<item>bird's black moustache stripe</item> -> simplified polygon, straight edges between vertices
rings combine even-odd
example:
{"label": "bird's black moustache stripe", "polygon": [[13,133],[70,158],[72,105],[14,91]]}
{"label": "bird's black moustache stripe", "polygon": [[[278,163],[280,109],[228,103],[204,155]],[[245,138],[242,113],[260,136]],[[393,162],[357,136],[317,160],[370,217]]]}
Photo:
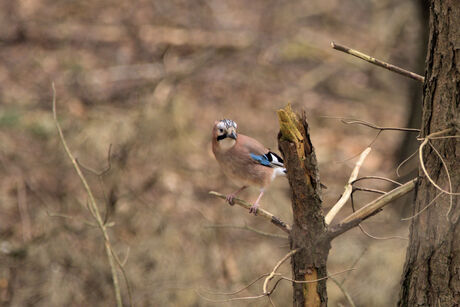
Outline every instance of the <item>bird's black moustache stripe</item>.
{"label": "bird's black moustache stripe", "polygon": [[217,141],[219,141],[225,139],[227,136],[227,134],[222,134],[224,135],[220,135],[217,137]]}

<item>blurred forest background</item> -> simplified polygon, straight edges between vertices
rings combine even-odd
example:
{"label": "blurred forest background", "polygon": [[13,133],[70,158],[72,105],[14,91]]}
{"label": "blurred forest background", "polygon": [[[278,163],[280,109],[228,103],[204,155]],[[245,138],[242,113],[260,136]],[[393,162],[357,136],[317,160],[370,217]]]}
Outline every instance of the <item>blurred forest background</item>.
{"label": "blurred forest background", "polygon": [[[225,291],[238,289],[272,268],[288,249],[287,240],[268,238],[244,230],[208,228],[214,225],[248,225],[267,232],[280,233],[276,227],[208,195],[208,191],[233,192],[209,149],[213,121],[226,117],[236,121],[240,132],[255,137],[269,148],[277,150],[277,110],[290,102],[295,110],[306,110],[320,166],[321,179],[328,187],[323,196],[325,211],[338,199],[353,167],[354,159],[373,139],[378,131],[360,126],[348,126],[331,117],[358,118],[384,126],[408,126],[413,96],[422,89],[416,82],[331,49],[329,42],[333,40],[423,75],[424,41],[420,1],[376,0],[372,1],[306,0],[286,1],[200,0],[74,1],[25,0],[0,2],[0,304],[6,306],[111,306],[115,304],[110,271],[100,231],[87,223],[92,219],[86,208],[87,196],[59,140],[51,115],[51,81],[56,83],[58,116],[72,151],[82,164],[97,170],[106,169],[108,148],[112,144],[111,170],[100,179],[86,171],[103,213],[107,212],[115,252],[124,260],[135,306],[217,306],[198,296],[195,290],[217,299],[202,289]],[[333,242],[328,265],[330,274],[355,266],[356,270],[337,277],[358,306],[390,306],[397,300],[407,241],[403,239],[374,240],[355,229]],[[359,174],[396,178],[395,169],[404,157],[397,153],[408,146],[402,133],[385,132],[380,135]],[[367,230],[375,236],[408,236],[408,222],[401,221],[403,202],[364,223]],[[292,219],[287,179],[276,179],[262,199],[261,206],[284,220]],[[292,285],[282,282],[272,298],[278,306],[291,305]],[[347,301],[333,281],[328,281],[330,306],[347,306]],[[267,306],[267,300],[234,302],[222,305],[245,306]],[[241,197],[253,202],[259,191],[249,189]],[[362,193],[354,197],[359,205],[375,196]],[[252,287],[241,295],[260,295],[260,285]],[[375,182],[368,186],[389,190],[389,185]],[[122,295],[127,305],[126,286],[121,278]],[[290,265],[285,263],[281,271],[290,276]]]}

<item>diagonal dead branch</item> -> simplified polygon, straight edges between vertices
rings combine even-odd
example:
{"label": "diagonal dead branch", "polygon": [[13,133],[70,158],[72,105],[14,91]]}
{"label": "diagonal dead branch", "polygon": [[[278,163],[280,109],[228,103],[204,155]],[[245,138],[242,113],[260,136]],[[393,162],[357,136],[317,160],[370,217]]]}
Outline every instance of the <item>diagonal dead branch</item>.
{"label": "diagonal dead branch", "polygon": [[356,307],[356,306],[350,294],[345,289],[341,283],[336,279],[334,277],[330,277],[330,280],[334,282],[344,295],[351,307]]}
{"label": "diagonal dead branch", "polygon": [[[289,234],[291,230],[291,226],[288,224],[282,221],[278,218],[269,212],[261,208],[259,208],[257,212],[257,216],[259,216],[265,219],[270,221],[273,224],[285,232]],[[249,203],[243,200],[238,198],[234,198],[234,203],[248,210],[248,212],[252,205]],[[225,200],[226,196],[220,193],[214,191],[210,191],[209,194]]]}
{"label": "diagonal dead branch", "polygon": [[352,182],[356,180],[360,169],[365,159],[372,149],[369,146],[361,155],[354,168],[347,184],[345,187],[345,190],[338,202],[334,205],[328,213],[325,218],[326,225],[329,225],[337,214],[346,203],[350,197],[353,189]]}
{"label": "diagonal dead branch", "polygon": [[386,192],[381,190],[369,188],[363,187],[358,187],[354,186],[353,188],[353,192],[358,191],[366,192],[375,193],[383,195],[384,194],[388,192]]}
{"label": "diagonal dead branch", "polygon": [[393,65],[377,59],[358,51],[345,46],[341,45],[331,42],[331,46],[335,49],[354,56],[366,61],[370,63],[389,70],[393,72],[397,73],[415,80],[419,81],[423,83],[425,79],[423,76],[417,74],[401,68],[397,66]]}
{"label": "diagonal dead branch", "polygon": [[328,230],[327,237],[332,240],[332,239],[354,227],[358,226],[362,221],[376,214],[385,206],[396,199],[397,199],[413,190],[418,179],[415,178],[381,196],[350,215],[341,221],[339,224],[332,227]]}
{"label": "diagonal dead branch", "polygon": [[70,160],[77,174],[80,179],[89,198],[88,204],[88,208],[91,213],[94,217],[103,235],[105,243],[105,248],[107,256],[111,270],[114,289],[117,307],[122,307],[122,300],[114,258],[110,240],[106,227],[102,219],[96,202],[91,189],[78,164],[75,158],[69,148],[66,141],[62,131],[61,127],[57,118],[56,105],[56,92],[55,87],[53,82],[52,84],[53,96],[52,106],[53,112],[53,117],[61,142],[62,143],[66,153]]}
{"label": "diagonal dead branch", "polygon": [[288,237],[283,235],[275,234],[262,231],[259,230],[249,226],[245,224],[244,226],[234,225],[228,224],[220,224],[216,225],[208,225],[203,227],[206,228],[229,228],[245,230],[253,232],[262,236],[270,237],[271,238],[284,239],[288,239]]}

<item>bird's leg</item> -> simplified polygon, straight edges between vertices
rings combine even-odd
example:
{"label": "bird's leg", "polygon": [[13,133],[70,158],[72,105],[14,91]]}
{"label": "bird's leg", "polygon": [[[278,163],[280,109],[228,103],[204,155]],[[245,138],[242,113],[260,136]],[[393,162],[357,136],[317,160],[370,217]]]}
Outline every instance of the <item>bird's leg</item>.
{"label": "bird's leg", "polygon": [[242,186],[242,187],[233,193],[226,196],[226,199],[229,204],[233,206],[234,204],[234,199],[238,193],[239,193],[248,187],[246,186]]}
{"label": "bird's leg", "polygon": [[259,206],[259,202],[264,193],[264,189],[261,189],[261,191],[259,195],[254,204],[253,204],[249,210],[249,213],[254,213],[252,214],[257,215],[258,208]]}

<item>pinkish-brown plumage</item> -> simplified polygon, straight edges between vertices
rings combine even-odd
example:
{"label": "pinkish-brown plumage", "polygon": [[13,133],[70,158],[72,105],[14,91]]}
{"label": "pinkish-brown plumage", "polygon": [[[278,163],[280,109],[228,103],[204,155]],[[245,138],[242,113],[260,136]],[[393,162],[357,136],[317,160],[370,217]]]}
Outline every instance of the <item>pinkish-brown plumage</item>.
{"label": "pinkish-brown plumage", "polygon": [[285,170],[282,164],[282,159],[278,156],[267,149],[260,143],[256,140],[247,136],[236,133],[237,124],[230,120],[223,120],[221,121],[216,121],[214,125],[212,137],[212,150],[225,175],[241,187],[238,191],[227,196],[227,200],[231,205],[236,194],[248,186],[255,186],[260,188],[261,192],[253,206],[251,211],[256,213],[259,201],[263,194],[265,189],[276,176],[285,174]]}

